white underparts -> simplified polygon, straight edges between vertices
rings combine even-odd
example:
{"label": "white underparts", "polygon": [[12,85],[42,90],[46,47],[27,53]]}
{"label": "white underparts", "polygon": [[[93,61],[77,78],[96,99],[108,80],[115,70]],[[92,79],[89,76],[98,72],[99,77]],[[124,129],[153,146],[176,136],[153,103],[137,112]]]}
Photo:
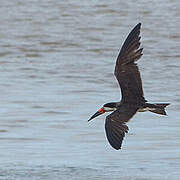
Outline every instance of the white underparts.
{"label": "white underparts", "polygon": [[142,108],[137,111],[139,112],[151,111],[150,110],[152,111],[157,109],[153,108],[145,107],[147,108]]}
{"label": "white underparts", "polygon": [[115,111],[117,108],[104,107],[104,111],[107,112],[111,111]]}
{"label": "white underparts", "polygon": [[[157,109],[153,108],[145,107],[147,108],[142,108],[138,109],[138,112],[143,112],[156,110]],[[105,107],[103,107],[105,112],[108,112],[117,110],[117,108]]]}

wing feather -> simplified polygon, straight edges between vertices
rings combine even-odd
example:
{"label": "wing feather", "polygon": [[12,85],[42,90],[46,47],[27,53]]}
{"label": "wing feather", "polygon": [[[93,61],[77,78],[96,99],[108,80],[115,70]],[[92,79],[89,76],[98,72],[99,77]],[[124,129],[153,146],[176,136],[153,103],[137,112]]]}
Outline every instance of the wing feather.
{"label": "wing feather", "polygon": [[127,102],[131,103],[140,104],[146,102],[144,95],[142,86],[142,82],[139,70],[137,65],[135,62],[139,60],[143,54],[142,55],[143,48],[139,48],[141,43],[140,42],[141,37],[139,36],[140,34],[141,22],[134,27],[134,28],[129,34],[122,47],[119,54],[116,62],[115,71],[114,73],[119,83],[121,89],[122,99],[123,102]]}
{"label": "wing feather", "polygon": [[126,121],[127,123],[133,115],[137,112],[138,108],[133,106],[125,105],[124,106],[117,110],[112,113],[106,117],[105,127],[106,133],[107,138],[111,146],[117,150],[121,149],[122,143],[126,132],[127,134],[128,132],[128,126],[126,125]]}

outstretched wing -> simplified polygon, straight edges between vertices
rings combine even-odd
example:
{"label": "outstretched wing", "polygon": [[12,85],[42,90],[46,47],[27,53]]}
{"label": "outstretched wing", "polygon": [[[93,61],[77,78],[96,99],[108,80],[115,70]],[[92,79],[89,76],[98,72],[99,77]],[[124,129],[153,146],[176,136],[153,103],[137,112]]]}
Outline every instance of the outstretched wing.
{"label": "outstretched wing", "polygon": [[126,125],[126,121],[127,123],[137,111],[139,109],[136,107],[134,107],[130,105],[124,105],[119,109],[115,111],[106,117],[105,127],[106,133],[107,138],[111,146],[117,150],[121,149],[122,142],[124,138],[126,132],[127,134],[128,132],[128,126]]}
{"label": "outstretched wing", "polygon": [[119,83],[121,89],[122,99],[123,102],[134,103],[138,104],[141,103],[146,102],[143,92],[142,83],[140,73],[137,66],[135,62],[141,58],[142,54],[143,48],[139,49],[140,45],[140,33],[141,23],[138,23],[130,33],[124,43],[121,49],[116,62],[115,71],[114,73]]}

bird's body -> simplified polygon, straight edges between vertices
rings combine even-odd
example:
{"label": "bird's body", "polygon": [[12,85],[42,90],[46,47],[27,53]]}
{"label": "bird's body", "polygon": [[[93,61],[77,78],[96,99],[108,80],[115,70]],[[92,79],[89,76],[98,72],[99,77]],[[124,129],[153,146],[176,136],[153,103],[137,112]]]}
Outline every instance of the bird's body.
{"label": "bird's body", "polygon": [[162,115],[166,115],[165,108],[169,103],[163,103],[150,104],[145,100],[143,91],[141,78],[139,70],[136,62],[141,58],[142,54],[143,48],[139,49],[140,45],[140,33],[141,23],[138,23],[130,33],[126,39],[121,49],[117,59],[114,73],[117,79],[121,89],[122,98],[120,102],[113,102],[104,104],[102,108],[93,115],[89,120],[89,121],[103,113],[113,111],[113,112],[106,117],[105,127],[106,133],[107,138],[112,147],[116,149],[116,150],[121,149],[122,142],[126,132],[128,134],[128,126],[125,124],[138,112],[150,111]]}

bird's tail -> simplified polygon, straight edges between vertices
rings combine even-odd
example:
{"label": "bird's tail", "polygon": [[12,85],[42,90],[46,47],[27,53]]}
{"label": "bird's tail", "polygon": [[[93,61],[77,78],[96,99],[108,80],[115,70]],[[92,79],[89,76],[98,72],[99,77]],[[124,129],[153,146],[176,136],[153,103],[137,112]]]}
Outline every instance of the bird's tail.
{"label": "bird's tail", "polygon": [[166,111],[165,110],[166,106],[170,105],[170,103],[157,103],[155,104],[148,104],[149,110],[151,112],[163,115],[167,115]]}

